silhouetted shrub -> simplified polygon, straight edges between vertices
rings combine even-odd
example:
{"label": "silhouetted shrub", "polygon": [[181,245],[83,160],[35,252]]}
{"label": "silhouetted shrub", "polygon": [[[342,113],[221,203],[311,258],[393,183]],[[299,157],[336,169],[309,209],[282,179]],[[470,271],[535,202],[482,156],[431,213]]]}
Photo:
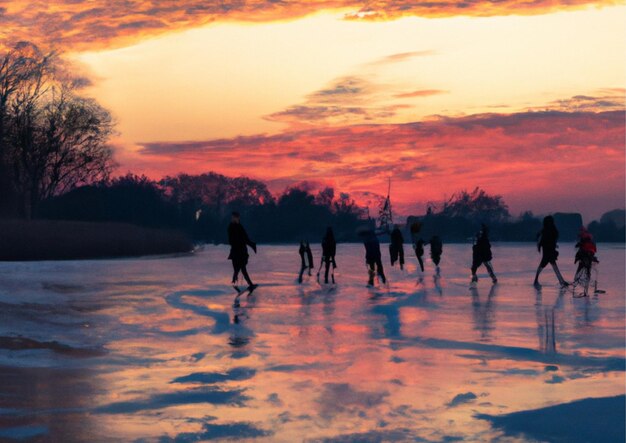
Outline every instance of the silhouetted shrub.
{"label": "silhouetted shrub", "polygon": [[34,221],[15,220],[11,221],[0,221],[0,260],[11,261],[103,258],[160,254],[182,253],[191,251],[193,245],[184,234],[178,231],[147,228],[121,223],[97,223],[62,221],[50,221],[38,220]]}

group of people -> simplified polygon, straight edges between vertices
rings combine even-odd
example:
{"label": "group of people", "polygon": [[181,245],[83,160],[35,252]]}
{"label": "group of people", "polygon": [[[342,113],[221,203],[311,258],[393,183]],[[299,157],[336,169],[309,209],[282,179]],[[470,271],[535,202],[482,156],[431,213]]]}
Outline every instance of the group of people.
{"label": "group of people", "polygon": [[[539,235],[537,245],[538,251],[542,252],[542,258],[536,272],[535,278],[533,284],[537,287],[541,287],[538,278],[543,269],[549,264],[551,265],[561,286],[566,287],[572,284],[564,279],[560,271],[556,262],[559,254],[557,243],[559,235],[552,216],[546,216],[543,221],[543,227]],[[583,290],[582,295],[587,295],[591,278],[591,272],[594,264],[599,262],[596,256],[597,248],[592,236],[585,227],[581,227],[578,234],[578,241],[575,246],[577,250],[574,261],[578,266],[574,277],[573,284],[578,286],[582,286]],[[596,292],[602,292],[595,287]]]}
{"label": "group of people", "polygon": [[[550,264],[554,271],[560,285],[564,288],[572,284],[564,279],[557,264],[558,253],[558,243],[559,233],[552,216],[546,216],[543,220],[543,226],[537,237],[537,251],[543,254],[536,272],[533,284],[537,289],[542,288],[538,278],[545,267]],[[581,227],[578,234],[578,241],[575,246],[577,250],[574,260],[578,265],[573,281],[573,285],[579,285],[583,287],[582,295],[587,296],[593,264],[599,262],[596,256],[597,248],[592,236],[585,227]],[[472,283],[478,282],[476,271],[481,264],[485,266],[494,284],[498,282],[491,263],[492,257],[491,247],[488,236],[488,227],[483,224],[477,236],[473,246],[472,277]]]}
{"label": "group of people", "polygon": [[[233,211],[228,231],[229,243],[231,247],[229,258],[233,266],[232,284],[239,291],[237,284],[240,272],[248,285],[247,289],[251,291],[258,287],[251,280],[246,268],[249,256],[248,246],[256,253],[256,243],[250,240],[240,221],[240,214]],[[538,235],[537,248],[542,255],[533,284],[540,288],[539,276],[545,267],[550,263],[561,286],[566,287],[571,284],[564,279],[557,265],[559,232],[556,227],[552,216],[546,216],[543,221],[543,227]],[[591,274],[592,265],[599,262],[596,257],[596,246],[590,233],[583,226],[579,233],[575,261],[578,265],[574,280],[575,284],[586,284],[583,292],[586,296]],[[370,228],[363,228],[359,233],[365,248],[365,261],[368,271],[368,286],[373,286],[376,275],[384,285],[387,281],[384,271],[378,235],[383,233]],[[474,286],[478,280],[477,271],[480,266],[484,265],[494,285],[498,281],[491,262],[493,258],[488,227],[484,223],[476,236],[472,248],[471,282]],[[425,272],[423,258],[425,245],[430,245],[431,258],[436,267],[436,275],[439,275],[439,265],[443,249],[441,239],[435,235],[427,242],[418,236],[422,225],[418,221],[410,226],[413,247],[421,272]],[[337,266],[335,259],[336,251],[336,242],[332,228],[328,227],[322,241],[322,255],[317,275],[318,282],[324,265],[324,283],[329,284],[329,275],[333,284],[335,283],[334,270]],[[396,224],[390,234],[390,251],[391,265],[399,264],[400,269],[404,269],[404,239],[400,227]],[[302,240],[299,247],[301,266],[297,282],[302,283],[304,274],[307,270],[310,277],[314,268],[313,255],[308,241]]]}

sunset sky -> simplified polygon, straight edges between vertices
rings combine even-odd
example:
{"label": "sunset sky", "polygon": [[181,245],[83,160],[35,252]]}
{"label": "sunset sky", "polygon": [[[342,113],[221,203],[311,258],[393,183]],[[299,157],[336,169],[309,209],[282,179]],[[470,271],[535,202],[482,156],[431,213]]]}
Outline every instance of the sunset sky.
{"label": "sunset sky", "polygon": [[480,186],[488,192],[503,195],[514,215],[528,208],[539,214],[554,211],[581,211],[588,222],[610,209],[625,207],[625,167],[626,7],[623,2],[554,1],[430,2],[394,1],[353,2],[342,0],[280,2],[266,1],[62,1],[0,1],[0,37],[3,42],[25,39],[58,49],[93,82],[86,92],[110,110],[118,123],[114,142],[120,174],[130,171],[157,179],[165,175],[214,171],[231,176],[245,175],[265,181],[275,193],[304,180],[314,188],[327,185],[349,193],[361,204],[375,205],[375,195],[385,193],[388,176],[392,178],[392,201],[403,214],[421,213],[427,201],[439,201],[459,190]]}

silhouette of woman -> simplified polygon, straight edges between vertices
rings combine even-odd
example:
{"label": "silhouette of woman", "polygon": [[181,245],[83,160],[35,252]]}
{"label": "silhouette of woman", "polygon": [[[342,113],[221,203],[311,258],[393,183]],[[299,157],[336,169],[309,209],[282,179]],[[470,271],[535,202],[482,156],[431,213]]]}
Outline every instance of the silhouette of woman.
{"label": "silhouette of woman", "polygon": [[558,257],[557,244],[559,233],[556,227],[552,216],[546,216],[543,220],[543,227],[538,236],[537,248],[539,252],[542,252],[542,259],[537,269],[533,285],[539,287],[541,286],[538,280],[540,274],[545,267],[550,263],[561,286],[565,287],[570,284],[564,280],[556,262]]}

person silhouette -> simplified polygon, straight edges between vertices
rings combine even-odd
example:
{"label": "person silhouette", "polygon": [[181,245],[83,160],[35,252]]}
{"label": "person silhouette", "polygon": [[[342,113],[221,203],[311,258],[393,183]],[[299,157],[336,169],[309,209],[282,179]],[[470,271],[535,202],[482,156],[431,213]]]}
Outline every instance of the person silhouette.
{"label": "person silhouette", "polygon": [[298,283],[302,283],[303,279],[303,275],[306,269],[308,269],[308,275],[311,276],[311,270],[313,267],[313,259],[312,252],[310,248],[309,242],[301,239],[299,250],[299,254],[301,258],[301,267],[298,279]]}
{"label": "person silhouette", "polygon": [[540,274],[545,267],[549,264],[551,265],[561,286],[565,287],[570,284],[564,280],[556,262],[558,257],[557,244],[559,233],[554,222],[554,218],[550,215],[543,218],[543,227],[538,236],[537,248],[539,252],[542,252],[542,258],[537,270],[533,284],[538,287],[541,286],[538,280]]}
{"label": "person silhouette", "polygon": [[415,242],[414,247],[415,252],[421,271],[424,272],[424,266],[423,262],[424,248],[425,242],[420,238]]}
{"label": "person silhouette", "polygon": [[473,256],[471,269],[472,277],[472,283],[476,283],[478,279],[476,272],[478,268],[481,264],[484,264],[494,284],[497,283],[497,279],[491,264],[492,257],[491,246],[488,236],[488,228],[485,224],[481,224],[481,229],[477,235],[475,242],[472,249],[473,251]]}
{"label": "person silhouette", "polygon": [[256,244],[250,240],[244,228],[240,222],[240,214],[233,210],[231,217],[231,221],[228,227],[228,239],[231,247],[228,259],[232,260],[233,271],[232,285],[238,290],[236,284],[238,280],[238,276],[240,271],[248,285],[248,290],[254,290],[258,285],[253,284],[247,271],[247,265],[249,256],[247,248],[249,245],[256,254],[257,251]]}
{"label": "person silhouette", "polygon": [[389,247],[390,251],[391,265],[394,266],[395,262],[398,261],[400,266],[400,269],[403,270],[404,262],[404,254],[403,243],[404,239],[398,225],[394,225],[394,229],[392,231],[390,235],[390,243]]}
{"label": "person silhouette", "polygon": [[583,293],[579,296],[587,296],[590,283],[592,278],[591,273],[593,265],[599,263],[599,262],[595,254],[597,253],[597,247],[592,235],[587,230],[584,226],[580,228],[578,236],[578,241],[575,246],[577,250],[575,257],[575,261],[578,265],[574,280],[574,286],[583,286]]}
{"label": "person silhouette", "polygon": [[438,276],[440,271],[439,264],[441,259],[442,251],[442,242],[439,236],[435,235],[431,237],[429,242],[430,246],[430,252],[431,258],[436,267],[436,273]]}
{"label": "person silhouette", "polygon": [[420,231],[422,227],[422,222],[417,221],[410,224],[410,230],[414,249],[419,266],[422,272],[424,271],[423,257],[424,251],[424,246],[428,243],[424,242],[422,238],[418,237]]}
{"label": "person silhouette", "polygon": [[[326,285],[328,283],[329,271],[332,263],[333,271],[337,266],[335,261],[336,249],[336,243],[333,232],[332,227],[328,226],[322,241],[322,261],[325,265],[325,274],[324,281]],[[334,276],[334,271],[332,277],[332,282],[335,283]],[[319,278],[319,272],[318,275]]]}
{"label": "person silhouette", "polygon": [[367,285],[372,287],[374,284],[374,277],[377,272],[383,284],[386,284],[386,279],[381,258],[380,244],[378,239],[373,230],[369,229],[362,234],[364,238],[363,240],[366,252],[366,264],[368,268],[369,279]]}

